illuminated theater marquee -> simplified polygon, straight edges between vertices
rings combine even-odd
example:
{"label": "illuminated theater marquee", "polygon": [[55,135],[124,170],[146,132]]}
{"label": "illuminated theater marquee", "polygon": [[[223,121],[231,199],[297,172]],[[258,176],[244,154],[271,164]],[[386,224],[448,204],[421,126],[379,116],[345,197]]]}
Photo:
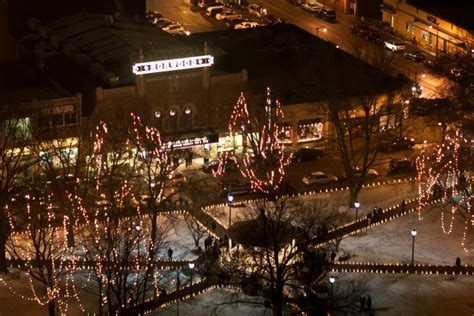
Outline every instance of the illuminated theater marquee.
{"label": "illuminated theater marquee", "polygon": [[212,65],[214,62],[214,57],[210,55],[204,55],[202,56],[198,56],[182,58],[148,62],[133,64],[132,69],[134,74],[139,75],[154,73],[165,72],[197,68],[206,67]]}

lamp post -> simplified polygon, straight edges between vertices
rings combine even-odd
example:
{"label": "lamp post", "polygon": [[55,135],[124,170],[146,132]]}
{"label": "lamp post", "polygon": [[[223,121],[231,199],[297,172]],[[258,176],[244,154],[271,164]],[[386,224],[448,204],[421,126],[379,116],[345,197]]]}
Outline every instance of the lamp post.
{"label": "lamp post", "polygon": [[354,205],[356,209],[356,222],[358,219],[358,210],[360,206],[360,203],[356,201],[354,204]]}
{"label": "lamp post", "polygon": [[[438,48],[439,32],[439,23],[434,23],[436,26],[436,58],[438,58]],[[429,28],[432,29],[433,27],[433,25],[430,25]]]}
{"label": "lamp post", "polygon": [[[180,287],[180,271],[179,267],[176,268],[177,276],[177,284],[176,282],[177,287],[177,291],[179,291]],[[176,302],[177,302],[177,316],[179,316],[179,297]]]}
{"label": "lamp post", "polygon": [[330,284],[331,282],[330,297],[330,303],[332,307],[333,304],[333,288],[335,281],[336,280],[334,276],[330,276],[329,278]]}
{"label": "lamp post", "polygon": [[190,281],[192,287],[193,281],[193,272],[195,265],[193,262],[189,262],[188,267],[189,265],[190,271]]}
{"label": "lamp post", "polygon": [[137,255],[139,261],[140,259],[140,237],[141,225],[137,223],[135,226],[135,229],[137,233]]}
{"label": "lamp post", "polygon": [[325,26],[317,26],[316,29],[316,35],[319,39],[319,32],[320,28],[323,32],[327,32],[327,27]]}
{"label": "lamp post", "polygon": [[229,224],[228,226],[230,229],[231,225],[231,214],[232,216],[231,209],[231,203],[234,199],[233,195],[229,194],[228,193],[227,197],[229,208]]}
{"label": "lamp post", "polygon": [[415,236],[416,238],[417,233],[416,229],[412,229],[411,234],[413,238],[412,241],[412,259],[411,264],[414,265],[414,257],[415,241]]}

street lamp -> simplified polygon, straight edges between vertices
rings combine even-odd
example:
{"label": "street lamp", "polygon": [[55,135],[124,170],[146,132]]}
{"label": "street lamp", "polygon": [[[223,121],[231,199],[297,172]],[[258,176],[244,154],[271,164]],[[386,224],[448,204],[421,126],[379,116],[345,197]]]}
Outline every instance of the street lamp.
{"label": "street lamp", "polygon": [[195,266],[196,265],[192,262],[189,262],[188,266],[189,266],[190,270],[191,286],[193,283],[193,270]]}
{"label": "street lamp", "polygon": [[356,222],[358,219],[358,210],[360,206],[360,203],[356,201],[354,204],[354,205],[356,209]]}
{"label": "street lamp", "polygon": [[316,29],[316,36],[319,37],[319,32],[320,28],[323,32],[327,32],[327,27],[325,26],[317,26]]}
{"label": "street lamp", "polygon": [[416,229],[412,229],[411,234],[413,238],[412,245],[412,263],[410,264],[414,265],[414,256],[415,242],[415,238],[417,234],[417,233]]}
{"label": "street lamp", "polygon": [[330,297],[330,302],[332,306],[333,300],[333,288],[335,281],[336,280],[334,276],[330,276],[329,278],[330,284],[331,282]]}
{"label": "street lamp", "polygon": [[[436,27],[436,58],[438,58],[438,48],[439,32],[439,23],[435,23]],[[433,25],[430,25],[429,28],[432,29],[433,29]]]}
{"label": "street lamp", "polygon": [[229,224],[228,226],[230,229],[231,225],[231,203],[234,199],[233,195],[229,194],[228,193],[227,197],[229,208]]}

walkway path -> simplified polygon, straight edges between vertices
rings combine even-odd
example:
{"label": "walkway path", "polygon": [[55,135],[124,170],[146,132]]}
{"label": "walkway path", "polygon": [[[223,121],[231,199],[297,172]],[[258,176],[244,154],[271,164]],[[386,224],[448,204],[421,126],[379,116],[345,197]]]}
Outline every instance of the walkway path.
{"label": "walkway path", "polygon": [[436,265],[414,264],[416,265],[404,264],[370,263],[372,262],[364,263],[354,263],[350,262],[344,263],[335,263],[330,270],[333,272],[344,272],[367,273],[392,273],[415,274],[444,274],[474,275],[474,266],[461,266],[458,274],[456,266]]}
{"label": "walkway path", "polygon": [[371,219],[367,217],[354,221],[330,231],[326,234],[315,238],[313,242],[313,246],[319,246],[327,243],[331,241],[337,240],[357,233],[391,220],[410,213],[416,210],[418,203],[417,199],[414,199],[407,202],[404,206],[400,204],[397,205],[384,210]]}

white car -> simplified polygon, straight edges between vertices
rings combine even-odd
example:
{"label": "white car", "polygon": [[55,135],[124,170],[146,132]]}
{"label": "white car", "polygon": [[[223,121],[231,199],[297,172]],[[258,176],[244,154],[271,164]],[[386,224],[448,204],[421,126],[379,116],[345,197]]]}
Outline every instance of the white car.
{"label": "white car", "polygon": [[384,46],[388,49],[394,52],[400,51],[404,51],[406,46],[405,45],[403,42],[389,40],[384,42]]}
{"label": "white car", "polygon": [[238,19],[242,18],[242,16],[232,11],[227,11],[225,12],[219,13],[216,15],[216,19],[219,20],[225,21],[228,20]]}
{"label": "white car", "polygon": [[252,22],[250,21],[248,22],[244,22],[240,23],[235,26],[235,29],[244,29],[258,27],[260,26],[260,24],[256,22]]}
{"label": "white car", "polygon": [[323,6],[317,3],[312,3],[306,2],[301,5],[302,8],[310,12],[316,12],[321,9],[323,8]]}
{"label": "white car", "polygon": [[308,186],[314,185],[325,184],[335,183],[339,180],[336,176],[329,174],[325,174],[324,172],[318,171],[317,172],[313,172],[309,175],[303,177],[302,181]]}
{"label": "white car", "polygon": [[184,29],[181,24],[177,23],[175,23],[161,29],[164,31],[165,31],[170,34],[175,35],[182,35],[186,33]]}

